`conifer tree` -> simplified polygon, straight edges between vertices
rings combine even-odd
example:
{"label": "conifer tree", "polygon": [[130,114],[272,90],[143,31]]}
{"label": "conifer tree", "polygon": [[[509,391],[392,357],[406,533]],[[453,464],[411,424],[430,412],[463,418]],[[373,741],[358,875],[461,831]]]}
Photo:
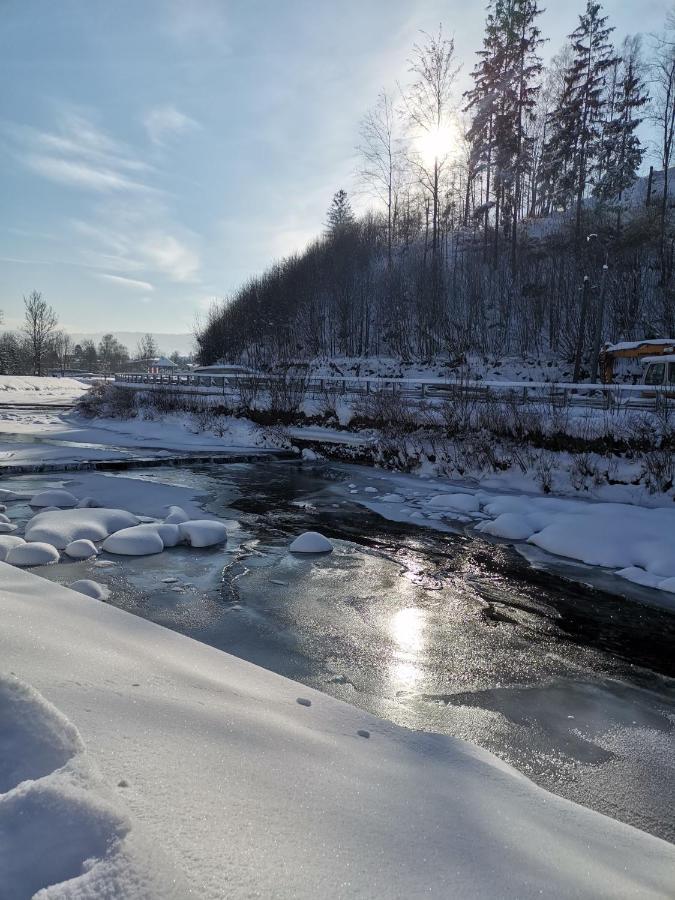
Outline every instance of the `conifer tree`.
{"label": "conifer tree", "polygon": [[334,195],[330,206],[327,213],[326,227],[329,235],[336,235],[344,231],[354,224],[354,216],[351,205],[346,191],[340,189]]}

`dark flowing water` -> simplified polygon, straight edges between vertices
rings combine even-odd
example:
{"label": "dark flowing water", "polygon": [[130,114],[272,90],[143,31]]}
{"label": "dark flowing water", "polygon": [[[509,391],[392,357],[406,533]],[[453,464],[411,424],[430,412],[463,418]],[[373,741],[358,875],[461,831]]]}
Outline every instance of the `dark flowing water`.
{"label": "dark flowing water", "polygon": [[[38,572],[65,584],[79,577],[94,577],[112,587],[110,602],[406,726],[457,735],[492,750],[545,787],[670,840],[675,840],[675,653],[675,613],[622,598],[531,567],[511,548],[462,533],[448,533],[387,521],[345,497],[344,482],[358,480],[362,487],[375,475],[366,470],[327,464],[257,463],[147,471],[144,478],[208,491],[207,509],[235,522],[227,550],[194,551],[178,547],[158,556],[127,560],[111,569],[92,568],[92,563],[66,563]],[[324,556],[301,556],[288,553],[290,539],[312,528],[332,538],[336,551]]]}

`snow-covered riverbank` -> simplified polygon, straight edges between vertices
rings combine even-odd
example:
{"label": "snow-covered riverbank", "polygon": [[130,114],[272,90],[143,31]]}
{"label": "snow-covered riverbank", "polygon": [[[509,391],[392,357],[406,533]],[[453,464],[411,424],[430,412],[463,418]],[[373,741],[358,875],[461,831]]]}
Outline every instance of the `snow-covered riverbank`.
{"label": "snow-covered riverbank", "polygon": [[[0,563],[2,626],[0,645],[4,668],[56,706],[58,713],[30,691],[3,677],[1,695],[15,715],[2,717],[7,776],[0,799],[1,825],[13,839],[0,863],[11,874],[17,898],[64,877],[76,879],[50,891],[51,898],[109,894],[127,898],[171,896],[167,882],[184,879],[196,897],[315,897],[318,883],[327,897],[528,896],[667,897],[671,888],[675,847],[545,792],[489,754],[452,738],[411,733],[211,648]],[[71,822],[68,842],[58,826],[57,811]],[[138,857],[136,849],[150,842],[157,850],[148,857]],[[25,824],[19,833],[9,823],[20,810]],[[42,865],[32,863],[37,846]]]}

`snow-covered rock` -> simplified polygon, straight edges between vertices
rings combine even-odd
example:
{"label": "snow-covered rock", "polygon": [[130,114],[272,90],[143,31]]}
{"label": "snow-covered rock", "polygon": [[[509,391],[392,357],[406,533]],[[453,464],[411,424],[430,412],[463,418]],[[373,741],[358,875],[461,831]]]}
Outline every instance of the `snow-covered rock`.
{"label": "snow-covered rock", "polygon": [[102,504],[93,497],[84,497],[78,501],[76,508],[99,508]]}
{"label": "snow-covered rock", "polygon": [[528,539],[533,533],[534,527],[530,518],[526,515],[515,513],[503,513],[495,519],[479,523],[475,526],[475,530],[490,535],[508,540],[523,541]]}
{"label": "snow-covered rock", "polygon": [[8,564],[15,566],[36,566],[53,564],[59,561],[60,555],[56,547],[48,543],[42,542],[33,542],[29,543],[24,543],[10,548],[6,555],[5,560]]}
{"label": "snow-covered rock", "polygon": [[7,554],[12,548],[25,543],[25,540],[21,537],[13,535],[0,535],[0,561],[5,561]]}
{"label": "snow-covered rock", "polygon": [[17,526],[9,522],[4,522],[0,521],[0,534],[9,534],[17,530]]}
{"label": "snow-covered rock", "polygon": [[32,495],[28,493],[15,491],[10,489],[0,489],[0,500],[4,503],[14,501],[30,499]]}
{"label": "snow-covered rock", "polygon": [[434,496],[427,502],[427,506],[435,510],[447,510],[463,512],[475,512],[480,510],[480,503],[474,494],[462,493],[439,494]]}
{"label": "snow-covered rock", "polygon": [[176,546],[184,540],[184,536],[182,535],[179,524],[174,523],[162,522],[149,527],[154,527],[162,540],[164,547],[172,547]]}
{"label": "snow-covered rock", "polygon": [[291,544],[289,549],[293,552],[298,553],[325,553],[333,551],[333,546],[330,541],[318,532],[309,531],[304,533],[295,539]]}
{"label": "snow-covered rock", "polygon": [[164,522],[168,524],[180,524],[189,520],[189,516],[185,510],[181,507],[176,505],[171,505],[167,516],[165,517]]}
{"label": "snow-covered rock", "polygon": [[11,520],[4,513],[0,512],[0,523],[4,523],[9,524]]}
{"label": "snow-covered rock", "polygon": [[35,494],[30,500],[30,505],[37,508],[44,507],[71,508],[76,507],[78,503],[78,498],[68,491],[63,489],[50,489]]}
{"label": "snow-covered rock", "polygon": [[140,556],[161,553],[164,548],[164,544],[155,525],[142,524],[117,531],[105,540],[102,546],[103,551],[115,554],[133,556]]}
{"label": "snow-covered rock", "polygon": [[93,542],[87,539],[79,539],[69,543],[65,548],[65,554],[74,559],[89,559],[98,555],[98,551]]}
{"label": "snow-covered rock", "polygon": [[191,546],[197,548],[203,548],[225,543],[227,540],[227,530],[225,525],[221,522],[213,520],[190,520],[179,525],[180,533],[183,540]]}
{"label": "snow-covered rock", "polygon": [[26,541],[45,541],[54,545],[59,549],[63,549],[70,543],[79,539],[85,539],[95,542],[101,541],[114,532],[137,525],[138,518],[127,511],[118,509],[84,508],[39,513],[30,520],[25,531]]}
{"label": "snow-covered rock", "polygon": [[106,600],[110,595],[110,591],[108,587],[94,580],[88,579],[79,579],[68,586],[73,590],[97,600]]}

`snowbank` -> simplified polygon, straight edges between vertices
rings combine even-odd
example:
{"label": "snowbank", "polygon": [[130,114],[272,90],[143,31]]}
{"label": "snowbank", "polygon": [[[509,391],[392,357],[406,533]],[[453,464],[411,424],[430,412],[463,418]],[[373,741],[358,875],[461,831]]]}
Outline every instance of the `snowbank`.
{"label": "snowbank", "polygon": [[94,542],[105,540],[112,533],[138,524],[138,518],[133,514],[121,509],[91,508],[82,508],[39,513],[31,519],[26,527],[25,536],[27,541],[45,541],[52,544],[59,549],[63,549],[73,541],[84,539]]}
{"label": "snowbank", "polygon": [[332,552],[333,546],[329,540],[319,533],[310,531],[302,534],[291,543],[290,548],[291,552],[300,553],[319,553]]}
{"label": "snowbank", "polygon": [[37,508],[42,507],[71,508],[78,506],[78,499],[73,494],[66,490],[60,489],[53,489],[40,492],[34,495],[30,501],[30,505]]}
{"label": "snowbank", "polygon": [[[31,828],[10,830],[11,849],[1,860],[0,883],[17,885],[20,897],[65,877],[77,879],[50,892],[52,898],[114,897],[122,900],[189,895],[168,883],[171,870],[133,852],[140,835],[180,866],[193,896],[206,900],[257,895],[285,900],[314,900],[319,884],[326,900],[359,898],[486,897],[666,897],[671,893],[675,846],[547,793],[488,753],[451,737],[408,731],[221,652],[68,590],[0,563],[0,656],[5,666],[47,698],[52,719],[38,702],[37,720],[48,724],[10,742],[1,757],[6,768],[24,767],[13,778],[27,778],[11,802],[12,823],[20,809]],[[3,737],[34,721],[22,701],[19,716],[0,715]],[[43,779],[56,789],[31,803],[20,799]],[[71,771],[83,772],[73,794]],[[0,797],[1,816],[12,793]],[[134,818],[122,810],[127,795]]]}

